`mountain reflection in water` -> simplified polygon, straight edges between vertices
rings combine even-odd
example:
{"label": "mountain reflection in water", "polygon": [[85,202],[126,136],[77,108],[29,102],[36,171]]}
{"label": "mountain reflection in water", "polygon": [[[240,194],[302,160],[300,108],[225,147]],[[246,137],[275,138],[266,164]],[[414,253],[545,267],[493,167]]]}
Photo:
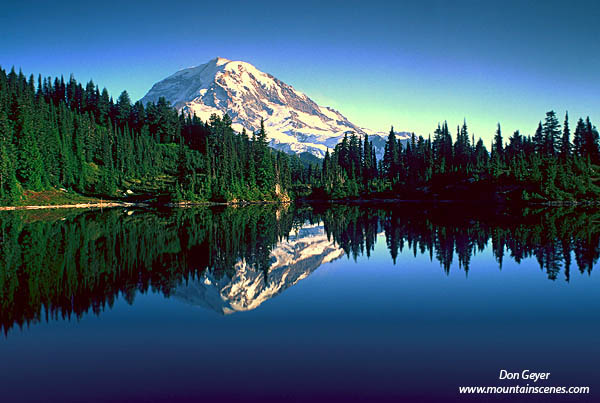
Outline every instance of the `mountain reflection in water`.
{"label": "mountain reflection in water", "polygon": [[[307,277],[323,264],[345,256],[352,258],[371,254],[377,241],[385,241],[391,260],[396,264],[400,253],[407,247],[415,256],[423,254],[437,260],[444,271],[449,272],[454,259],[467,276],[473,256],[490,248],[499,268],[506,258],[519,262],[528,257],[535,257],[548,280],[570,280],[573,266],[581,273],[590,273],[600,254],[600,212],[590,208],[548,208],[516,210],[498,210],[459,205],[424,205],[409,204],[398,206],[322,206],[302,207],[252,206],[240,208],[210,208],[149,211],[116,209],[99,212],[56,211],[50,212],[1,212],[0,220],[0,326],[6,334],[12,328],[43,320],[80,317],[89,312],[99,314],[120,295],[132,304],[136,295],[150,290],[225,314],[253,309]],[[403,260],[402,265],[411,265],[410,260]]]}
{"label": "mountain reflection in water", "polygon": [[234,270],[230,275],[216,276],[209,270],[204,271],[198,279],[189,281],[176,287],[173,293],[176,297],[188,303],[212,309],[220,313],[227,314],[255,309],[265,301],[275,296],[308,276],[323,264],[330,262],[344,255],[344,251],[326,236],[323,225],[308,224],[295,231],[288,238],[281,241],[271,250],[271,264],[266,272],[257,271],[244,259],[239,260],[234,266]]}

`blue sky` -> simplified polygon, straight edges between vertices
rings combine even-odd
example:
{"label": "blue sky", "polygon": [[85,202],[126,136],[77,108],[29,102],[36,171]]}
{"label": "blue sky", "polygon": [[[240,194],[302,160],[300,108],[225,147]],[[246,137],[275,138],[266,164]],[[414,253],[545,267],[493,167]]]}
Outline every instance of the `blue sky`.
{"label": "blue sky", "polygon": [[432,132],[439,121],[447,120],[453,128],[465,118],[476,136],[490,142],[498,121],[507,137],[516,129],[531,134],[547,110],[554,109],[562,117],[567,109],[571,118],[589,115],[596,124],[600,118],[600,61],[600,2],[510,1],[425,1],[391,4],[379,1],[334,1],[272,2],[250,1],[205,2],[109,1],[100,2],[64,1],[59,3],[32,1],[13,2],[4,6],[0,18],[0,65],[7,70],[13,65],[27,74],[66,75],[73,73],[80,82],[92,79],[116,96],[126,88],[134,99],[140,99],[154,83],[180,69],[203,63],[216,56],[247,61],[301,90],[318,102],[336,108],[357,124],[377,130],[389,130],[389,126],[426,135]]}

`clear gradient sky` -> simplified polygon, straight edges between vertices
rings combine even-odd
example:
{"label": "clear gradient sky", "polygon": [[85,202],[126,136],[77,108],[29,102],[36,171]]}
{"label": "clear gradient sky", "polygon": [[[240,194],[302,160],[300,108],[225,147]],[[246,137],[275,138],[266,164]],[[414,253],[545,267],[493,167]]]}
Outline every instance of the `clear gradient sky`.
{"label": "clear gradient sky", "polygon": [[304,92],[319,103],[336,108],[356,124],[378,130],[389,130],[389,126],[426,135],[432,132],[439,121],[447,120],[452,128],[465,119],[476,136],[490,142],[498,121],[506,137],[516,129],[531,135],[547,110],[555,109],[561,118],[568,108],[571,119],[589,115],[596,125],[600,120],[600,1],[417,1],[413,2],[367,1],[209,1],[105,1],[18,1],[4,5],[0,13],[0,66],[21,68],[25,74],[61,75],[73,73],[79,81],[93,80],[101,86],[106,86],[115,98],[125,88],[134,100],[140,99],[153,84],[180,69],[201,64],[217,56],[249,62]]}

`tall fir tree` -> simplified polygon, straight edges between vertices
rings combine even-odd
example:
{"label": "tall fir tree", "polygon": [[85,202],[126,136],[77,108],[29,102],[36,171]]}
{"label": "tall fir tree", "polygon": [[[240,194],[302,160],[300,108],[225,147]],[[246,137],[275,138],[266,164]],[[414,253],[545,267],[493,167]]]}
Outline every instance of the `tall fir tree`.
{"label": "tall fir tree", "polygon": [[560,157],[563,162],[569,159],[571,152],[570,132],[568,118],[568,112],[566,112],[564,121],[563,126],[563,131],[562,136],[560,142]]}

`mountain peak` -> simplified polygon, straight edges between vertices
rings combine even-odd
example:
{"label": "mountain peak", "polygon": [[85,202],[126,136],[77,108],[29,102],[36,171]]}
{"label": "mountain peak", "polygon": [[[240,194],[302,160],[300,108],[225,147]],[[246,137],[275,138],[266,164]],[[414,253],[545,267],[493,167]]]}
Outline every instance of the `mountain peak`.
{"label": "mountain peak", "polygon": [[210,62],[214,62],[216,66],[220,66],[228,63],[232,61],[231,60],[221,57],[217,56],[217,57],[211,60]]}
{"label": "mountain peak", "polygon": [[320,106],[304,94],[269,74],[261,71],[251,64],[243,61],[233,61],[219,56],[204,64],[179,71],[154,85],[142,99],[142,103],[155,102],[161,97],[165,97],[178,111],[196,115],[203,120],[208,120],[213,113],[222,116],[226,113],[232,118],[234,130],[240,131],[244,128],[249,131],[256,131],[263,120],[272,147],[291,153],[309,152],[322,158],[328,148],[333,148],[348,133],[376,135],[372,139],[376,149],[383,151],[383,140],[387,134],[374,132],[353,124],[339,112],[331,108]]}

